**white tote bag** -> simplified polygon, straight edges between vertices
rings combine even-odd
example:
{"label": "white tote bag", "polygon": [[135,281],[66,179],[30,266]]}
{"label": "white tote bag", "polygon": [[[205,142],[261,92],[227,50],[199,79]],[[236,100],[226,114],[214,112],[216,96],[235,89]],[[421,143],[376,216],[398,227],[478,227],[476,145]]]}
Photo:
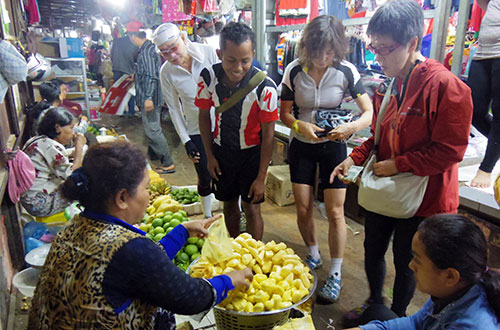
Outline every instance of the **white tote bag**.
{"label": "white tote bag", "polygon": [[[428,177],[417,176],[410,173],[400,173],[396,175],[388,177],[382,177],[376,176],[373,170],[373,165],[376,161],[376,152],[372,152],[366,164],[361,177],[361,181],[358,193],[358,204],[369,211],[389,217],[405,219],[413,217],[420,207],[426,191],[428,181]],[[381,123],[385,113],[395,79],[393,79],[389,85],[382,102],[376,124],[374,151],[378,150],[377,149],[380,137],[379,132]]]}

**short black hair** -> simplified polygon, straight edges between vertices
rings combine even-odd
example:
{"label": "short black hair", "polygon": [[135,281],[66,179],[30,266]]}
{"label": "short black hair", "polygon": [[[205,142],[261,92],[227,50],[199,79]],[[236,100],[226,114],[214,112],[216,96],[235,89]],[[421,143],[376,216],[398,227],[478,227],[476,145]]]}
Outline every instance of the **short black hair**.
{"label": "short black hair", "polygon": [[65,108],[61,107],[58,107],[49,109],[44,113],[45,110],[41,111],[42,118],[40,118],[38,124],[37,131],[39,135],[45,135],[52,139],[56,138],[60,133],[57,132],[56,125],[58,125],[62,127],[71,124],[75,118],[73,114]]}
{"label": "short black hair", "polygon": [[415,0],[392,0],[387,2],[378,9],[369,21],[367,32],[369,36],[373,35],[388,36],[401,45],[406,46],[413,37],[418,37],[417,51],[421,49],[422,40],[424,31],[424,20],[422,8]]}
{"label": "short black hair", "polygon": [[49,81],[47,82],[43,82],[39,87],[40,96],[49,103],[51,104],[55,101],[59,100],[59,97],[61,93],[61,88],[62,82],[60,81]]}
{"label": "short black hair", "polygon": [[146,159],[144,154],[137,145],[124,141],[118,141],[93,145],[89,148],[82,162],[82,170],[88,180],[88,184],[84,187],[77,184],[72,176],[65,180],[61,187],[61,192],[64,197],[70,200],[77,200],[87,209],[96,212],[107,213],[108,204],[115,196],[119,192],[124,188],[131,196],[135,195],[138,186],[144,178],[144,171],[146,167]]}
{"label": "short black hair", "polygon": [[141,39],[146,39],[146,32],[144,31],[140,31],[138,32],[127,32],[128,37],[129,36],[133,36],[132,35],[137,37]]}
{"label": "short black hair", "polygon": [[220,34],[220,49],[223,51],[226,45],[226,41],[228,40],[236,44],[236,45],[240,45],[248,40],[250,40],[252,44],[252,49],[255,50],[256,44],[256,38],[255,34],[251,28],[247,25],[242,23],[232,22],[225,26],[222,30]]}

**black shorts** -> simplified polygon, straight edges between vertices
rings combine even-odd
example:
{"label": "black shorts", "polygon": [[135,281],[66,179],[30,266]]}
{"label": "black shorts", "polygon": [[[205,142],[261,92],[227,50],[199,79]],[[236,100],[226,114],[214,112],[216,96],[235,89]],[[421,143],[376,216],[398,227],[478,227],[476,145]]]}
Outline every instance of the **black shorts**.
{"label": "black shorts", "polygon": [[336,177],[331,185],[329,181],[331,173],[335,167],[347,157],[347,151],[346,144],[330,141],[316,144],[306,143],[294,138],[290,145],[288,159],[292,183],[305,184],[314,186],[315,182],[317,164],[319,164],[319,187],[322,189],[335,189],[346,188],[346,184]]}
{"label": "black shorts", "polygon": [[[248,203],[252,202],[253,196],[247,197],[251,186],[258,174],[260,165],[260,146],[242,150],[225,149],[215,144],[213,146],[214,155],[218,162],[222,174],[217,181],[212,179],[212,190],[219,201],[231,201],[241,196],[242,200]],[[257,203],[262,203],[265,199],[263,198]]]}

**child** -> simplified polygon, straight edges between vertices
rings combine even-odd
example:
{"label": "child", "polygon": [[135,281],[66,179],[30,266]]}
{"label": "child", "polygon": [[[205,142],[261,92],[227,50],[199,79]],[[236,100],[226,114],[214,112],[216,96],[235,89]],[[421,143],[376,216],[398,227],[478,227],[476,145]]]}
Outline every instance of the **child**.
{"label": "child", "polygon": [[[409,317],[397,318],[387,321],[374,321],[359,328],[364,330],[381,329],[499,329],[500,305],[500,272],[487,267],[487,257],[488,253],[486,240],[479,227],[461,215],[455,214],[443,214],[428,218],[421,223],[412,241],[412,249],[415,256],[409,265],[415,275],[418,289],[432,296],[420,311]],[[365,313],[369,312],[368,308]]]}
{"label": "child", "polygon": [[247,220],[247,231],[256,239],[261,240],[263,233],[263,222],[260,210],[260,203],[264,202],[265,180],[268,165],[271,159],[274,130],[274,123],[279,117],[277,109],[277,93],[275,83],[267,77],[234,105],[222,113],[216,113],[214,134],[212,134],[210,111],[211,106],[218,107],[238,91],[245,88],[251,79],[262,71],[252,66],[255,52],[255,33],[247,26],[240,23],[230,23],[224,27],[220,35],[220,49],[216,51],[222,63],[218,63],[206,68],[201,72],[195,101],[195,105],[200,108],[199,115],[200,132],[207,155],[209,173],[214,179],[213,188],[216,198],[224,202],[224,213],[228,230],[232,237],[236,237],[240,232],[240,211],[238,202],[241,195],[243,209]]}

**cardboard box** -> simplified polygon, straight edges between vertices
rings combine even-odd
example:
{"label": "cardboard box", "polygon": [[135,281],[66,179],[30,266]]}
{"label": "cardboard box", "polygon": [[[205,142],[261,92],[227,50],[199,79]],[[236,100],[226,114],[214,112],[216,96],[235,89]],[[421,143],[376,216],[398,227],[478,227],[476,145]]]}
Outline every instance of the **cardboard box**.
{"label": "cardboard box", "polygon": [[83,40],[80,38],[60,38],[47,37],[43,38],[37,38],[37,45],[38,53],[46,57],[55,58],[82,57],[84,57],[83,46]]}
{"label": "cardboard box", "polygon": [[266,197],[270,199],[280,206],[284,206],[289,205],[294,203],[294,199],[291,180],[290,179],[290,173],[288,165],[281,165],[277,166],[269,166],[268,173],[266,181]]}

